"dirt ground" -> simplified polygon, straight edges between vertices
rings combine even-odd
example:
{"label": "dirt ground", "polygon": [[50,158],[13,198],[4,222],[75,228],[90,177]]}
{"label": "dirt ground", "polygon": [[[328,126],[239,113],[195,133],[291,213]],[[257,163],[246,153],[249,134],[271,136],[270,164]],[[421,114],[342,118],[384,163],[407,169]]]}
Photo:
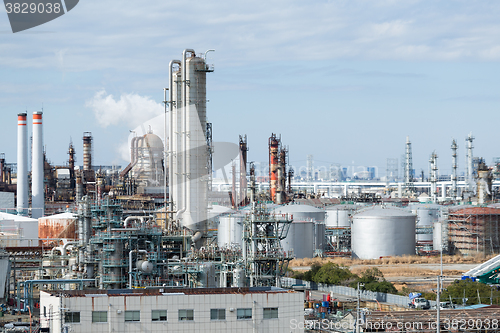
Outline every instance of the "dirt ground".
{"label": "dirt ground", "polygon": [[[328,262],[333,262],[337,264],[347,266],[354,274],[359,274],[369,268],[376,267],[383,273],[385,279],[393,283],[399,291],[404,287],[430,291],[436,287],[435,277],[439,275],[441,270],[440,257],[404,256],[368,260],[364,260],[348,258],[310,258],[292,260],[289,265],[292,270],[308,270],[314,264],[318,264],[322,265]],[[444,286],[461,277],[464,273],[494,256],[475,256],[466,257],[460,256],[451,256],[445,255],[443,258],[443,264]]]}

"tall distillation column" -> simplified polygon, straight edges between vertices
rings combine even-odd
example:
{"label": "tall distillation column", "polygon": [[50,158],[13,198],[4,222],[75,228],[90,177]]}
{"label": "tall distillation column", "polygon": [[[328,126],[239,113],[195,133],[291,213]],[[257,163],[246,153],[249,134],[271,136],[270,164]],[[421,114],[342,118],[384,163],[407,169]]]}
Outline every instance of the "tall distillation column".
{"label": "tall distillation column", "polygon": [[431,174],[431,194],[432,202],[436,203],[437,201],[437,194],[438,196],[437,189],[438,172],[437,163],[437,157],[438,157],[435,151],[431,154],[430,162]]}
{"label": "tall distillation column", "polygon": [[245,206],[247,203],[247,180],[246,176],[247,154],[248,149],[247,144],[247,135],[243,136],[239,135],[239,142],[240,164],[240,184],[239,192],[240,190],[239,203],[240,206]]}
{"label": "tall distillation column", "polygon": [[286,202],[286,179],[287,173],[286,175],[287,155],[287,149],[284,147],[282,147],[279,152],[278,173],[277,191],[276,198],[276,204],[282,204]]}
{"label": "tall distillation column", "polygon": [[413,192],[414,190],[413,185],[412,168],[413,170],[412,161],[412,154],[411,143],[409,139],[409,136],[407,136],[406,141],[406,145],[405,166],[405,172],[404,177],[405,187],[407,192]]}
{"label": "tall distillation column", "polygon": [[458,195],[457,184],[457,167],[458,169],[457,162],[457,152],[458,146],[455,139],[453,139],[451,147],[452,151],[452,168],[451,183],[452,181],[451,195],[453,200],[456,200]]}
{"label": "tall distillation column", "polygon": [[[205,58],[197,57],[194,50],[187,49],[183,51],[182,62],[176,61],[170,61],[170,89],[171,129],[170,133],[172,140],[170,151],[171,184],[170,191],[174,208],[176,212],[175,219],[180,219],[181,225],[195,231],[202,229],[207,218],[207,184],[209,171],[207,167],[208,156],[206,110],[206,73],[214,71],[205,62]],[[175,63],[178,67],[174,70]]]}
{"label": "tall distillation column", "polygon": [[38,218],[44,216],[44,168],[43,143],[42,112],[33,112],[33,141],[32,164],[32,218]]}
{"label": "tall distillation column", "polygon": [[17,213],[21,215],[27,215],[28,208],[29,204],[28,193],[28,150],[27,127],[27,113],[18,113],[18,135],[17,158]]}
{"label": "tall distillation column", "polygon": [[274,202],[276,202],[276,195],[278,183],[278,163],[279,155],[278,157],[280,143],[280,139],[273,133],[269,139],[269,177],[270,199]]}
{"label": "tall distillation column", "polygon": [[471,132],[466,139],[467,145],[467,171],[466,175],[467,179],[467,190],[469,193],[473,193],[474,191],[473,168],[473,142],[474,138]]}

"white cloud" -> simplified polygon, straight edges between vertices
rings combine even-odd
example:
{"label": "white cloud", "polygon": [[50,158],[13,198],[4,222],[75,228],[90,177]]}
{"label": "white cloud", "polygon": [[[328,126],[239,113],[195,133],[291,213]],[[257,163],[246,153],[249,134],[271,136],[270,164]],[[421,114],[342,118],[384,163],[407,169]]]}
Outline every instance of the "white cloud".
{"label": "white cloud", "polygon": [[86,102],[86,106],[92,109],[99,125],[105,127],[112,125],[126,125],[131,127],[135,127],[157,116],[163,112],[162,105],[147,97],[140,96],[136,94],[122,94],[119,99],[115,99],[112,94],[107,94],[105,90],[101,90],[95,94],[93,98]]}

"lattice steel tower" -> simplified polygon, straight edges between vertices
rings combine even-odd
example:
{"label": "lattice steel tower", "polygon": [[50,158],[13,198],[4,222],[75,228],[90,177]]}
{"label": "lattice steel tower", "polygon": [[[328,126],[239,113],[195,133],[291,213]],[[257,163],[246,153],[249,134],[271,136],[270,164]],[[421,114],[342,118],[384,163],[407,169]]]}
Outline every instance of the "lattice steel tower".
{"label": "lattice steel tower", "polygon": [[293,253],[286,253],[281,246],[281,240],[286,238],[292,219],[287,215],[278,217],[268,212],[264,203],[257,202],[255,194],[256,189],[255,180],[255,169],[252,163],[250,167],[251,212],[244,221],[243,240],[243,253],[247,277],[249,277],[250,287],[259,286],[280,286],[280,277],[285,274],[289,263],[293,256]]}

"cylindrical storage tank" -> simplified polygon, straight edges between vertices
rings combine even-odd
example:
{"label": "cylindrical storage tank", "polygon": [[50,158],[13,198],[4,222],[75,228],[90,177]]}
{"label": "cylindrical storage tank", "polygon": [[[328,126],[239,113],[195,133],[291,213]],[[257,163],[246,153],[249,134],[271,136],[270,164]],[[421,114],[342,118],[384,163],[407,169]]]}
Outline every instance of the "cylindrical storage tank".
{"label": "cylindrical storage tank", "polygon": [[313,251],[317,249],[323,251],[325,247],[326,240],[325,235],[325,224],[323,223],[315,223],[315,240],[313,246]]}
{"label": "cylindrical storage tank", "polygon": [[421,231],[427,230],[428,233],[419,233],[417,230],[417,241],[433,241],[433,231],[432,233],[433,224],[439,220],[441,210],[441,206],[434,204],[410,204],[409,207],[412,213],[417,214],[417,228],[421,228]]}
{"label": "cylindrical storage tank", "polygon": [[293,216],[293,221],[290,226],[287,237],[281,241],[284,251],[289,252],[291,249],[295,258],[312,258],[316,249],[323,250],[325,241],[325,228],[324,223],[326,214],[324,210],[308,205],[286,205],[275,207],[274,212],[278,218],[281,215]]}
{"label": "cylindrical storage tank", "polygon": [[77,217],[72,213],[63,213],[50,216],[44,217],[38,219],[38,234],[41,241],[45,244],[49,244],[57,239],[61,239],[61,238],[73,240],[79,239],[78,238],[77,222],[76,224]]}
{"label": "cylindrical storage tank", "polygon": [[233,271],[233,282],[232,287],[245,287],[245,277],[244,270],[241,268],[235,268]]}
{"label": "cylindrical storage tank", "polygon": [[284,251],[288,253],[293,249],[293,254],[295,258],[312,258],[314,253],[316,239],[317,237],[315,234],[315,223],[310,221],[308,222],[294,222],[290,224],[290,227],[286,238],[281,241],[282,246]]}
{"label": "cylindrical storage tank", "polygon": [[324,222],[326,213],[325,210],[311,206],[307,205],[286,205],[282,206],[279,206],[273,209],[276,215],[285,214],[293,215],[293,221],[307,221]]}
{"label": "cylindrical storage tank", "polygon": [[213,263],[209,262],[207,262],[200,266],[199,282],[200,282],[201,287],[206,288],[215,288],[216,286],[216,282],[215,267]]}
{"label": "cylindrical storage tank", "polygon": [[223,216],[219,217],[218,234],[217,238],[219,247],[230,247],[237,244],[241,249],[243,244],[242,240],[243,226],[243,220],[244,220],[242,216],[228,215],[230,216]]}
{"label": "cylindrical storage tank", "polygon": [[351,223],[350,222],[351,218],[349,217],[352,216],[358,207],[354,205],[337,205],[335,206],[331,206],[326,209],[326,215],[325,224],[327,228],[341,228],[350,227]]}
{"label": "cylindrical storage tank", "polygon": [[223,216],[236,213],[235,212],[235,211],[228,207],[227,207],[220,205],[213,205],[209,207],[207,217],[207,229],[217,229],[218,227],[220,217]]}
{"label": "cylindrical storage tank", "polygon": [[353,221],[351,227],[352,241],[352,254],[353,258],[368,259],[377,259],[381,257],[392,256],[412,255],[415,254],[415,235],[416,215],[411,213],[406,210],[394,208],[387,208],[383,206],[375,206],[362,212],[358,213],[353,217]]}

